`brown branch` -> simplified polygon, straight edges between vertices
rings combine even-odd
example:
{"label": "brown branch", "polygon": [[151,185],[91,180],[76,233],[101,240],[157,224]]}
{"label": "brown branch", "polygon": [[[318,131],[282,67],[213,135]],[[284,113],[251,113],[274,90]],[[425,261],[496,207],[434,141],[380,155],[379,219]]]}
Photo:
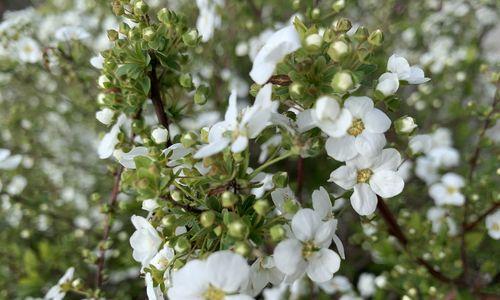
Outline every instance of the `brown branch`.
{"label": "brown branch", "polygon": [[490,214],[500,207],[500,202],[497,202],[492,205],[492,206],[479,216],[478,215],[477,219],[472,222],[465,225],[463,229],[465,230],[463,231],[469,231],[473,229],[476,226],[485,218]]}
{"label": "brown branch", "polygon": [[248,3],[256,18],[259,20],[261,19],[262,12],[261,11],[256,5],[253,0],[247,0],[247,4]]}
{"label": "brown branch", "polygon": [[113,187],[108,205],[108,209],[110,210],[106,215],[105,219],[103,236],[99,245],[99,257],[97,263],[96,284],[96,288],[101,289],[103,282],[103,274],[105,263],[105,255],[106,249],[105,244],[109,237],[111,228],[112,218],[111,213],[115,206],[117,202],[117,197],[119,192],[121,177],[124,167],[120,165],[114,176],[114,182]]}
{"label": "brown branch", "polygon": [[304,159],[300,156],[299,155],[296,165],[297,178],[296,179],[297,183],[297,187],[296,192],[298,199],[299,203],[302,203],[302,193],[304,181]]}
{"label": "brown branch", "polygon": [[[165,110],[161,94],[161,86],[156,71],[157,62],[152,53],[151,54],[151,63],[152,69],[148,74],[151,82],[151,86],[150,97],[153,103],[155,111],[158,121],[165,129],[169,130],[169,120],[165,111]],[[172,145],[169,134],[169,136],[166,143],[168,147]]]}
{"label": "brown branch", "polygon": [[[397,239],[403,246],[407,252],[408,240],[403,231],[397,222],[395,217],[390,210],[381,197],[378,197],[377,207],[381,215],[389,229],[389,233]],[[418,264],[422,266],[435,278],[442,282],[450,284],[454,284],[459,283],[454,279],[449,278],[442,273],[437,270],[425,260],[421,258],[416,258],[415,260]]]}

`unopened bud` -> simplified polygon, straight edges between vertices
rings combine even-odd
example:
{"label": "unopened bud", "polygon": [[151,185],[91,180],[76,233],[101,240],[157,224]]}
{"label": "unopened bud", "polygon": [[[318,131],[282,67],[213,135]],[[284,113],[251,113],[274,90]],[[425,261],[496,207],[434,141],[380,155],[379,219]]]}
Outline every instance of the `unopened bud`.
{"label": "unopened bud", "polygon": [[137,1],[134,6],[134,14],[141,16],[147,13],[149,9],[148,5],[143,1]]}
{"label": "unopened bud", "polygon": [[361,42],[366,40],[367,39],[369,35],[369,31],[363,26],[359,26],[354,35],[354,37],[357,41]]}
{"label": "unopened bud", "polygon": [[154,29],[152,27],[148,27],[144,29],[142,33],[143,35],[144,40],[149,41],[153,40],[155,33]]}
{"label": "unopened bud", "polygon": [[296,100],[300,99],[303,95],[304,91],[304,86],[299,82],[293,82],[289,87],[289,93],[292,100]]}
{"label": "unopened bud", "polygon": [[281,240],[285,237],[286,233],[284,229],[281,225],[274,225],[274,226],[270,228],[270,233],[271,239],[276,242],[277,242]]}
{"label": "unopened bud", "polygon": [[394,122],[395,129],[397,134],[403,135],[410,134],[417,128],[417,125],[412,117],[406,116],[400,118],[395,121]]}
{"label": "unopened bud", "polygon": [[253,208],[259,216],[266,216],[270,209],[270,206],[267,200],[263,199],[259,199],[254,203]]}
{"label": "unopened bud", "polygon": [[202,213],[200,217],[200,222],[202,226],[206,228],[211,226],[214,224],[215,220],[216,217],[214,212],[212,211],[206,211]]}
{"label": "unopened bud", "polygon": [[175,251],[182,253],[188,251],[191,247],[191,245],[187,237],[183,236],[178,239],[174,247]]}
{"label": "unopened bud", "polygon": [[189,89],[191,89],[193,85],[191,76],[189,73],[185,73],[181,75],[179,79],[179,82],[182,87]]}
{"label": "unopened bud", "polygon": [[174,201],[181,201],[183,198],[182,193],[180,191],[176,190],[175,190],[171,192],[171,196]]}
{"label": "unopened bud", "polygon": [[332,5],[332,9],[333,11],[338,13],[339,12],[345,7],[345,0],[339,0],[337,1]]}
{"label": "unopened bud", "polygon": [[368,43],[372,45],[377,47],[381,45],[382,45],[384,39],[383,34],[383,32],[379,29],[377,29],[377,30],[371,33],[368,38]]}
{"label": "unopened bud", "polygon": [[114,41],[113,42],[117,40],[119,36],[119,34],[116,30],[110,29],[111,30],[107,30],[107,35],[110,41]]}
{"label": "unopened bud", "polygon": [[183,42],[188,46],[192,47],[196,46],[198,39],[198,34],[197,30],[193,29],[190,30],[182,35]]}
{"label": "unopened bud", "polygon": [[275,174],[272,179],[275,186],[279,188],[284,188],[287,184],[288,180],[288,176],[287,172],[281,172]]}
{"label": "unopened bud", "polygon": [[173,228],[171,227],[175,226],[176,218],[174,215],[168,215],[164,217],[161,220],[162,225],[167,228]]}
{"label": "unopened bud", "polygon": [[345,71],[341,71],[337,73],[336,73],[332,80],[331,85],[333,89],[337,92],[343,93],[353,88],[354,84],[354,82],[351,74]]}
{"label": "unopened bud", "polygon": [[352,25],[351,21],[345,18],[341,18],[341,19],[335,22],[334,29],[337,32],[345,32],[349,31],[352,27]]}
{"label": "unopened bud", "polygon": [[250,255],[252,249],[250,245],[246,242],[240,241],[234,244],[234,252],[241,255],[242,256],[246,257]]}
{"label": "unopened bud", "polygon": [[321,14],[321,12],[319,8],[314,8],[311,12],[311,19],[316,20],[318,20],[320,18]]}
{"label": "unopened bud", "polygon": [[192,132],[189,132],[182,135],[181,140],[182,145],[187,148],[191,147],[192,146],[196,143],[197,138],[196,134]]}
{"label": "unopened bud", "polygon": [[200,131],[200,140],[204,143],[208,143],[209,128],[207,127],[203,127]]}
{"label": "unopened bud", "polygon": [[319,34],[315,33],[317,34],[312,34],[308,35],[305,39],[305,46],[306,50],[313,52],[316,52],[320,50],[323,42],[322,38]]}
{"label": "unopened bud", "polygon": [[228,234],[234,238],[238,239],[242,239],[246,238],[249,233],[249,229],[247,225],[241,220],[235,220],[228,225]]}
{"label": "unopened bud", "polygon": [[169,134],[168,130],[162,127],[157,127],[159,128],[154,129],[151,134],[153,140],[156,144],[160,144],[165,143],[168,139]]}
{"label": "unopened bud", "polygon": [[230,191],[226,191],[222,194],[221,198],[222,206],[225,207],[231,207],[235,205],[238,200],[238,196],[232,192]]}
{"label": "unopened bud", "polygon": [[349,45],[348,45],[343,41],[334,41],[330,46],[327,52],[327,53],[333,61],[338,62],[340,61],[348,55],[350,48],[349,50]]}
{"label": "unopened bud", "polygon": [[207,87],[202,85],[203,86],[198,87],[194,96],[194,102],[198,105],[204,105],[207,101],[208,97],[207,96],[208,92],[208,88]]}

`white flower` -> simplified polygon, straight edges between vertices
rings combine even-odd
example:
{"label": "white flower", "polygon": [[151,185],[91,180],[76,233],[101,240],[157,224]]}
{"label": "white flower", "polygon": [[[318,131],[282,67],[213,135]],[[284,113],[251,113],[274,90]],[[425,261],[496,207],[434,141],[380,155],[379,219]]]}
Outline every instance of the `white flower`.
{"label": "white flower", "polygon": [[91,36],[86,30],[80,27],[74,26],[66,26],[58,29],[55,33],[55,39],[62,42],[65,42],[73,40],[82,40],[90,38]]}
{"label": "white flower", "polygon": [[387,73],[384,73],[379,77],[377,87],[376,85],[376,90],[382,93],[385,97],[395,94],[399,88],[399,80],[398,75],[390,72],[385,72]]}
{"label": "white flower", "polygon": [[109,78],[105,75],[100,75],[102,76],[99,76],[98,81],[98,86],[104,89],[107,87],[105,85],[110,82]]}
{"label": "white flower", "polygon": [[104,57],[99,53],[98,55],[93,57],[90,59],[90,63],[94,68],[98,69],[102,69],[103,67],[104,61]]}
{"label": "white flower", "polygon": [[455,149],[451,147],[446,146],[442,146],[433,149],[428,152],[428,157],[433,160],[436,165],[440,167],[450,168],[458,165],[460,160],[459,152]]}
{"label": "white flower", "polygon": [[158,144],[165,143],[168,139],[168,134],[169,134],[168,130],[162,127],[158,127],[153,130],[151,134],[152,138],[156,144]]}
{"label": "white flower", "polygon": [[408,116],[404,116],[395,121],[394,124],[397,133],[400,134],[408,134],[413,132],[418,126],[413,118]]}
{"label": "white flower", "polygon": [[348,292],[352,290],[352,286],[348,278],[344,276],[340,275],[336,275],[330,280],[323,283],[320,283],[319,286],[324,292],[330,295],[338,293],[342,294]]}
{"label": "white flower", "polygon": [[150,263],[152,265],[157,269],[162,271],[166,270],[170,263],[173,259],[175,254],[174,253],[173,249],[172,249],[166,245],[164,245],[164,246],[152,259]]}
{"label": "white flower", "polygon": [[340,267],[340,258],[338,254],[328,248],[332,242],[332,238],[335,229],[332,221],[327,222],[323,222],[320,215],[312,209],[301,209],[296,213],[291,222],[293,237],[283,241],[278,244],[274,251],[274,258],[276,266],[280,271],[293,278],[298,278],[306,272],[310,279],[316,282],[324,282],[330,280]]}
{"label": "white flower", "polygon": [[150,212],[154,210],[159,207],[159,206],[156,200],[154,199],[147,199],[142,202],[142,209],[147,211]]}
{"label": "white flower", "polygon": [[[341,108],[337,100],[327,96],[318,98],[313,109],[305,111],[299,114],[300,118],[303,119],[302,115],[310,113],[310,119],[312,123],[319,128],[330,137],[340,137],[345,135],[352,122],[352,116],[348,109],[344,108]],[[299,120],[299,127],[304,127],[306,122]]]}
{"label": "white flower", "polygon": [[419,84],[424,83],[430,80],[429,78],[426,78],[422,69],[418,67],[414,66],[410,66],[408,62],[405,58],[400,56],[394,53],[388,60],[387,69],[391,72],[397,74],[399,80],[404,80],[411,84]]}
{"label": "white flower", "polygon": [[113,153],[114,156],[123,167],[130,169],[135,169],[136,167],[135,163],[134,158],[140,156],[147,156],[148,152],[148,148],[144,147],[140,146],[142,147],[135,147],[128,152],[124,152],[120,149],[115,150]]}
{"label": "white flower", "polygon": [[269,37],[264,46],[260,50],[254,60],[252,69],[249,76],[257,83],[262,85],[266,83],[275,71],[276,66],[285,56],[298,50],[301,46],[300,38],[294,26],[290,25],[279,30]]}
{"label": "white flower", "polygon": [[416,161],[416,165],[415,172],[417,176],[428,184],[428,185],[433,183],[439,180],[440,176],[438,172],[438,168],[439,166],[431,159],[427,157],[418,157]]}
{"label": "white flower", "polygon": [[140,216],[132,215],[131,220],[136,230],[130,238],[130,244],[133,249],[133,257],[136,261],[141,263],[143,267],[147,267],[152,259],[157,253],[158,249],[162,242],[162,240],[158,233],[146,219]]}
{"label": "white flower", "polygon": [[114,153],[115,147],[118,143],[118,135],[120,132],[120,127],[125,124],[127,120],[126,116],[122,113],[115,124],[107,134],[103,138],[100,142],[98,148],[99,159],[104,159],[108,158]]}
{"label": "white flower", "polygon": [[11,180],[7,187],[6,188],[7,193],[13,195],[17,195],[21,193],[24,190],[28,183],[27,179],[24,176],[20,175],[15,175]]}
{"label": "white flower", "polygon": [[271,197],[277,211],[287,219],[292,219],[293,213],[287,208],[294,207],[299,207],[299,204],[293,192],[289,186],[285,188],[278,188],[271,192]]}
{"label": "white flower", "polygon": [[496,240],[500,239],[500,210],[496,210],[495,213],[488,215],[485,220],[486,227],[488,231],[489,236],[494,239]]}
{"label": "white flower", "polygon": [[328,155],[339,161],[346,161],[354,158],[359,154],[365,156],[373,156],[378,154],[386,144],[386,140],[384,134],[390,127],[391,123],[390,119],[380,110],[374,107],[373,101],[367,97],[358,97],[350,96],[345,102],[344,107],[347,108],[352,116],[352,121],[348,124],[347,134],[341,137],[330,137],[327,141],[325,145]]}
{"label": "white flower", "polygon": [[375,275],[368,273],[362,273],[359,278],[358,282],[357,287],[361,296],[364,297],[368,297],[372,296],[375,292],[376,291],[375,280]]}
{"label": "white flower", "polygon": [[0,148],[0,170],[12,170],[18,167],[22,160],[22,156],[20,155],[11,155],[11,151],[7,149]]}
{"label": "white flower", "polygon": [[250,268],[250,276],[249,285],[246,289],[251,296],[257,296],[264,288],[268,283],[275,285],[277,285],[282,282],[284,278],[284,274],[279,271],[276,267],[274,261],[273,257],[259,257],[255,261]]}
{"label": "white flower", "polygon": [[42,53],[39,46],[37,42],[31,38],[25,37],[17,41],[16,45],[17,51],[18,56],[20,61],[30,63],[36,63],[42,59]]}
{"label": "white flower", "polygon": [[205,42],[209,41],[212,37],[214,33],[214,30],[220,26],[221,22],[220,16],[217,13],[217,5],[223,5],[222,1],[198,0],[196,1],[199,11],[199,15],[197,19],[196,26],[198,31],[202,38],[202,41]]}
{"label": "white flower", "polygon": [[439,233],[444,223],[446,223],[448,230],[450,236],[455,236],[458,232],[456,223],[449,215],[448,211],[441,207],[431,207],[427,212],[426,216],[428,220],[432,222],[432,231],[435,233]]}
{"label": "white flower", "polygon": [[207,299],[250,300],[254,298],[240,293],[242,289],[246,287],[249,279],[250,269],[245,259],[239,255],[228,251],[219,251],[210,255],[206,261],[196,260],[192,260],[179,270],[172,275],[172,286],[168,291],[168,296],[170,300],[200,300]]}
{"label": "white flower", "polygon": [[98,121],[105,125],[110,125],[112,121],[114,115],[114,111],[109,108],[105,108],[101,110],[96,112],[95,116]]}
{"label": "white flower", "polygon": [[464,180],[461,176],[454,173],[447,173],[441,178],[440,182],[434,184],[430,186],[429,190],[429,194],[434,200],[437,205],[452,205],[459,206],[463,205],[465,201],[465,196],[459,191],[465,185]]}
{"label": "white flower", "polygon": [[152,276],[150,273],[146,273],[145,276],[146,290],[147,296],[149,300],[163,300],[164,298],[163,294],[160,287],[159,286],[155,287],[154,284]]}
{"label": "white flower", "polygon": [[75,269],[71,266],[59,280],[57,285],[51,287],[44,297],[43,299],[46,300],[62,300],[65,296],[66,292],[61,289],[61,285],[70,281],[73,279],[74,271]]}
{"label": "white flower", "polygon": [[268,126],[272,113],[276,111],[278,102],[271,100],[272,90],[272,85],[267,83],[259,92],[256,97],[255,103],[250,107],[248,107],[241,112],[241,118],[237,110],[236,100],[237,100],[234,90],[229,99],[229,106],[226,112],[224,121],[219,122],[213,125],[210,129],[208,137],[209,144],[204,146],[195,153],[194,158],[201,158],[211,156],[220,152],[230,145],[232,153],[239,153],[243,151],[247,148],[250,139],[254,138]]}
{"label": "white flower", "polygon": [[330,180],[346,190],[353,189],[354,191],[350,199],[353,208],[359,215],[367,215],[371,214],[375,211],[377,204],[377,195],[383,198],[389,198],[398,195],[404,189],[404,181],[396,171],[401,163],[401,157],[398,151],[392,148],[382,150],[380,154],[374,157],[359,156],[353,160],[347,161],[345,165],[333,171],[330,176]]}
{"label": "white flower", "polygon": [[251,189],[251,193],[258,199],[262,198],[264,196],[265,192],[270,190],[274,188],[273,178],[273,174],[262,173],[258,173],[251,181],[253,183],[258,183],[259,187],[253,188]]}
{"label": "white flower", "polygon": [[432,148],[432,138],[430,135],[426,134],[422,134],[420,135],[416,135],[410,138],[409,142],[409,146],[413,154],[422,153],[428,153]]}

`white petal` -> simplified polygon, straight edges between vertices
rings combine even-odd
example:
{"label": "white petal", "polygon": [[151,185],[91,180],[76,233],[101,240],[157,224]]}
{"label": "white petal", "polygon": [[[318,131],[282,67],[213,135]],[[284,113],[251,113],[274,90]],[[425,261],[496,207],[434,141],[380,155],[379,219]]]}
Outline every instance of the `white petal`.
{"label": "white petal", "polygon": [[234,153],[239,153],[243,151],[247,148],[248,144],[248,138],[245,136],[239,135],[236,140],[232,143],[231,150]]}
{"label": "white petal", "polygon": [[298,131],[301,133],[309,130],[315,127],[316,126],[313,119],[312,115],[313,113],[313,109],[309,109],[298,113],[297,117],[297,121]]}
{"label": "white petal", "polygon": [[365,114],[363,118],[363,122],[367,131],[377,133],[383,133],[387,131],[390,127],[391,125],[391,121],[384,112],[376,108],[375,108]]}
{"label": "white petal", "polygon": [[345,106],[351,113],[353,117],[359,119],[363,118],[366,114],[372,110],[373,110],[374,106],[373,101],[369,97],[363,96],[359,97],[355,96],[351,96],[346,99],[346,100],[344,104],[344,108]]}
{"label": "white petal", "polygon": [[225,114],[225,121],[231,123],[235,122],[237,118],[238,114],[237,103],[237,91],[233,90],[230,96],[229,101],[228,107]]}
{"label": "white petal", "polygon": [[328,248],[332,241],[333,236],[337,227],[337,220],[332,219],[330,220],[322,223],[316,231],[315,233],[314,240],[314,244],[319,247],[324,248]]}
{"label": "white petal", "polygon": [[209,275],[210,283],[228,293],[233,293],[237,291],[242,287],[246,286],[249,279],[250,269],[245,259],[241,255],[228,251],[220,251],[211,254],[207,260],[207,271]]}
{"label": "white petal", "polygon": [[457,174],[453,173],[447,173],[442,177],[441,181],[447,186],[452,187],[458,189],[464,187],[465,183],[463,177]]}
{"label": "white petal", "polygon": [[316,119],[320,121],[327,120],[333,120],[337,118],[340,112],[340,106],[337,100],[333,98],[327,96],[323,96],[318,99],[317,100],[314,107],[314,112]]}
{"label": "white petal", "polygon": [[224,297],[225,300],[254,300],[254,298],[250,296],[242,294],[238,294],[234,295],[229,295]]}
{"label": "white petal", "polygon": [[317,190],[313,191],[312,198],[313,205],[314,211],[316,211],[321,217],[323,219],[329,214],[331,213],[332,209],[332,205],[328,192],[322,187],[321,187]]}
{"label": "white petal", "polygon": [[324,248],[313,254],[313,255],[310,259],[309,264],[306,271],[310,279],[314,281],[319,283],[327,281],[332,279],[334,273],[338,271],[340,267],[340,259],[339,255],[332,250]]}
{"label": "white petal", "polygon": [[224,138],[220,140],[209,144],[204,146],[197,151],[193,157],[196,159],[198,159],[211,156],[216,154],[222,151],[229,145],[230,141],[229,139],[225,138]]}
{"label": "white petal", "polygon": [[329,120],[323,121],[316,121],[316,124],[323,132],[332,137],[340,137],[345,135],[347,130],[352,124],[352,116],[350,112],[346,109],[341,109],[340,114],[334,121]]}
{"label": "white petal", "polygon": [[385,96],[389,96],[395,94],[399,88],[399,79],[397,75],[398,74],[388,72],[383,74],[379,77],[377,87],[376,85],[376,90],[380,92]]}
{"label": "white petal", "polygon": [[304,242],[311,240],[314,237],[315,233],[321,224],[321,218],[319,214],[311,209],[305,208],[307,209],[302,209],[297,212],[293,218],[291,224],[292,230],[297,239]]}
{"label": "white petal", "polygon": [[342,166],[334,170],[330,175],[330,180],[329,178],[330,183],[332,181],[341,187],[346,190],[350,189],[355,185],[357,176],[357,172],[355,168],[348,166]]}
{"label": "white petal", "polygon": [[378,133],[372,133],[364,131],[364,132],[355,138],[355,146],[356,152],[364,156],[372,157],[375,156],[381,152],[386,143],[386,140],[384,134]]}
{"label": "white petal", "polygon": [[396,73],[401,80],[406,80],[410,75],[410,66],[408,62],[405,58],[400,56],[396,54],[393,54],[389,59],[387,67],[387,69],[393,73]]}
{"label": "white petal", "polygon": [[370,179],[369,183],[371,188],[375,193],[384,198],[389,198],[397,195],[401,193],[404,187],[404,182],[402,178],[394,171],[382,170],[374,173]]}
{"label": "white petal", "polygon": [[439,205],[443,204],[443,200],[447,195],[447,190],[445,186],[443,184],[439,183],[435,183],[429,187],[429,194],[434,200],[437,205]]}
{"label": "white petal", "polygon": [[339,237],[335,234],[334,234],[332,238],[336,246],[341,258],[344,259],[345,259],[345,252],[343,244]]}
{"label": "white petal", "polygon": [[191,260],[179,270],[173,273],[172,280],[172,287],[168,291],[168,297],[173,300],[196,299],[200,298],[209,285],[209,281],[207,279],[207,267],[205,262],[198,260]]}
{"label": "white petal", "polygon": [[372,214],[375,210],[377,205],[377,198],[375,194],[371,189],[369,185],[364,183],[354,185],[354,191],[350,199],[352,207],[358,214],[363,215],[368,215]]}
{"label": "white petal", "polygon": [[301,267],[305,264],[305,262],[302,256],[302,244],[297,240],[293,239],[289,239],[281,242],[277,245],[274,251],[273,257],[277,268],[282,272],[288,275],[292,275]]}
{"label": "white petal", "polygon": [[393,148],[386,148],[388,149],[383,149],[380,154],[375,160],[372,170],[375,172],[382,170],[390,170],[395,171],[400,166],[402,161],[400,153],[395,149]]}
{"label": "white petal", "polygon": [[408,83],[413,84],[421,84],[430,81],[430,78],[426,78],[424,74],[424,72],[421,68],[414,66],[413,65],[410,69],[410,74],[409,78],[407,78]]}
{"label": "white petal", "polygon": [[350,135],[345,135],[345,136],[338,138],[331,137],[326,141],[325,146],[328,155],[336,160],[341,162],[349,160],[354,158],[358,153],[355,146],[355,137]]}

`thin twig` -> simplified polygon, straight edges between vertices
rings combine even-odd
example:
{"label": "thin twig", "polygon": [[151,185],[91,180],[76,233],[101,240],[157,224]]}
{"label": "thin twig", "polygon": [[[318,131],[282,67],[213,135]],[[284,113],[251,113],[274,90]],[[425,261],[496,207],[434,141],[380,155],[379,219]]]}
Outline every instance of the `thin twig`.
{"label": "thin twig", "polygon": [[[156,70],[157,62],[155,57],[151,53],[151,62],[152,70],[150,71],[149,76],[151,83],[151,87],[150,96],[154,106],[155,111],[158,121],[164,128],[169,129],[169,120],[165,111],[165,110],[161,94],[161,89],[160,82],[157,75]],[[168,147],[172,145],[169,134],[169,136],[166,143]]]}
{"label": "thin twig", "polygon": [[302,203],[302,193],[304,181],[304,159],[300,156],[299,155],[296,165],[297,179],[296,177],[297,184],[297,188],[296,192],[298,199],[299,203]]}
{"label": "thin twig", "polygon": [[464,226],[464,231],[466,231],[466,232],[471,230],[476,226],[485,218],[490,214],[500,207],[500,202],[496,202],[488,209],[482,214],[481,215],[477,217],[477,219],[472,222],[469,223]]}
{"label": "thin twig", "polygon": [[256,5],[253,0],[247,0],[247,4],[248,3],[256,18],[259,20],[261,19],[261,11]]}

